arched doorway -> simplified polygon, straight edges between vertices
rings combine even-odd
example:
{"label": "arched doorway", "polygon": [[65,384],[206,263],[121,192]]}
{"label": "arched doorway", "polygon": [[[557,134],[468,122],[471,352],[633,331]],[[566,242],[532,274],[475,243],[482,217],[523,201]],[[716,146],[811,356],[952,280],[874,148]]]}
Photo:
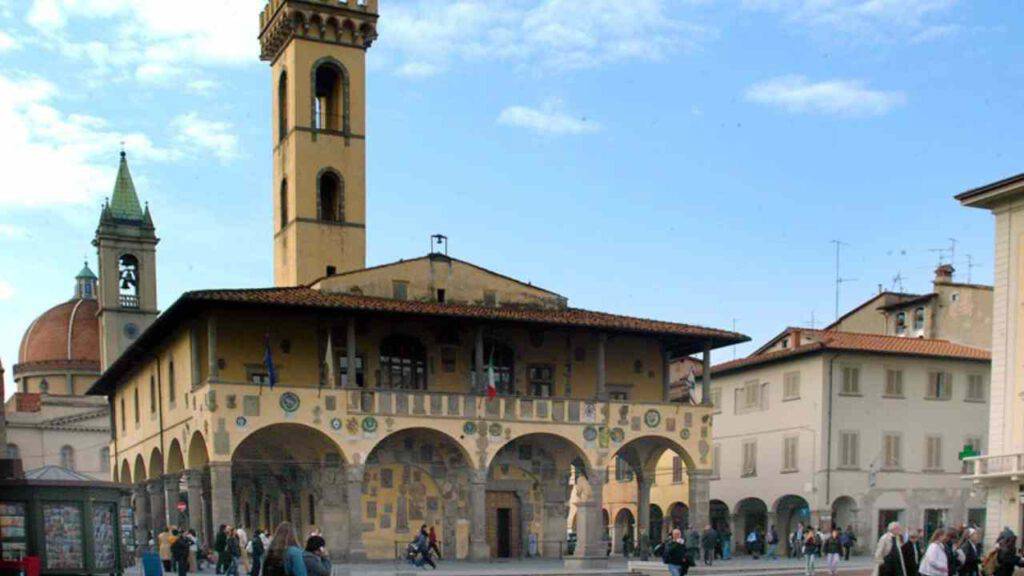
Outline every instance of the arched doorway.
{"label": "arched doorway", "polygon": [[618,511],[615,520],[612,546],[615,553],[628,557],[632,556],[635,549],[636,536],[635,531],[636,525],[634,516],[632,512],[629,508],[623,508]]}
{"label": "arched doorway", "polygon": [[[570,478],[575,483],[584,483],[591,472],[581,448],[571,442],[554,434],[536,433],[516,438],[502,446],[488,464],[486,520],[490,553],[493,558],[536,556],[556,558],[566,553],[570,546],[566,539],[567,528],[572,520],[571,531],[576,534],[577,540],[572,552],[582,546],[580,531],[590,529],[593,523],[590,517],[582,518],[581,501],[574,502],[576,513],[571,519],[566,515],[570,507]],[[601,525],[592,527],[605,536],[608,523],[607,516],[594,516]]]}
{"label": "arched doorway", "polygon": [[[688,517],[689,513],[687,505],[681,502],[674,502],[669,509],[669,516],[671,520],[670,529],[678,528],[685,533],[689,527],[688,524]],[[702,527],[695,526],[694,529],[701,530],[704,528]]]}
{"label": "arched doorway", "polygon": [[808,526],[811,520],[809,504],[803,497],[795,495],[786,495],[779,498],[774,505],[777,523],[775,527],[780,539],[779,547],[782,553],[788,554],[790,549],[790,538],[798,528]]}
{"label": "arched doorway", "polygon": [[727,528],[731,528],[729,525],[729,508],[722,500],[711,500],[709,504],[709,517],[711,525],[720,533]]}
{"label": "arched doorway", "polygon": [[734,539],[740,543],[746,543],[746,536],[755,530],[761,531],[762,535],[767,528],[767,518],[768,508],[764,501],[758,498],[746,498],[737,503],[735,510],[736,512],[736,523]]}
{"label": "arched doorway", "polygon": [[[287,423],[272,425],[256,430],[240,442],[231,457],[232,483],[232,507],[235,523],[250,522],[264,526],[275,526],[282,521],[291,521],[299,534],[307,534],[315,526],[322,529],[329,548],[343,554],[349,551],[349,517],[344,503],[345,483],[345,465],[341,449],[329,436],[314,428],[301,424]],[[197,448],[196,459],[203,457]],[[190,461],[193,456],[190,446]]]}
{"label": "arched doorway", "polygon": [[665,531],[663,525],[664,521],[662,509],[657,504],[651,504],[649,508],[650,518],[650,524],[648,532],[648,541],[653,545],[664,540]]}
{"label": "arched doorway", "polygon": [[[468,518],[472,461],[460,443],[443,432],[425,428],[413,428],[395,432],[384,438],[371,450],[366,460],[362,496],[363,523],[365,528],[363,539],[368,559],[392,559],[404,553],[404,547],[422,527],[434,528],[440,543],[442,557],[465,558],[469,552]],[[460,518],[464,520],[460,531]]]}
{"label": "arched doorway", "polygon": [[832,517],[834,525],[841,530],[851,529],[857,538],[858,543],[862,540],[867,541],[868,536],[863,534],[857,518],[858,514],[858,509],[856,501],[852,497],[846,496],[841,496],[835,500],[832,506]]}

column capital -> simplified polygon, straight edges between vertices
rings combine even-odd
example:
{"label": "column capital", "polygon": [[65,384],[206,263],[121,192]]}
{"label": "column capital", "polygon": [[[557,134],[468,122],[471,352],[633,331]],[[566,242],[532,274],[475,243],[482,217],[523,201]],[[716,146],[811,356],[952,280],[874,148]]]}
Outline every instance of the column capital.
{"label": "column capital", "polygon": [[163,482],[161,478],[148,480],[145,484],[145,488],[148,494],[152,495],[161,494],[163,493]]}
{"label": "column capital", "polygon": [[476,485],[486,485],[488,480],[488,468],[475,468],[471,470],[470,477],[470,483]]}
{"label": "column capital", "polygon": [[364,480],[365,468],[363,465],[349,465],[345,467],[345,477],[347,482],[352,483],[357,483],[362,484]]}
{"label": "column capital", "polygon": [[201,488],[203,480],[204,474],[203,470],[187,469],[182,472],[188,486],[191,487]]}
{"label": "column capital", "polygon": [[705,469],[687,469],[686,472],[689,479],[697,480],[710,479],[712,475],[712,471]]}
{"label": "column capital", "polygon": [[175,473],[171,473],[165,474],[162,478],[163,483],[166,489],[178,488],[180,484],[182,474],[180,471]]}

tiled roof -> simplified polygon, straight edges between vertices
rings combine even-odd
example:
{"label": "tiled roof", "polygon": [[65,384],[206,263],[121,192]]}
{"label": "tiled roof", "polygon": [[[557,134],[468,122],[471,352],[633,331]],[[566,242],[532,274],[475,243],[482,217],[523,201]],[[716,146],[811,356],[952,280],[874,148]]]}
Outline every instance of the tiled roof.
{"label": "tiled roof", "polygon": [[542,326],[583,328],[618,333],[633,333],[673,340],[685,345],[679,353],[691,353],[702,348],[705,341],[713,348],[747,342],[750,338],[739,333],[711,328],[592,311],[575,308],[549,309],[517,307],[494,307],[465,304],[409,301],[341,293],[326,293],[307,287],[285,288],[210,290],[187,292],[156,320],[108,369],[89,390],[89,394],[106,394],[155,345],[175,326],[188,317],[190,309],[213,305],[225,305],[288,309],[318,310],[434,317],[495,322],[528,323]]}
{"label": "tiled roof", "polygon": [[712,369],[713,374],[720,374],[783,360],[825,350],[939,358],[981,361],[986,362],[991,360],[991,353],[987,350],[961,345],[944,340],[901,337],[826,330],[797,329],[802,333],[811,336],[818,341],[786,349],[758,354],[716,365]]}
{"label": "tiled roof", "polygon": [[738,333],[711,328],[598,312],[575,308],[549,309],[518,307],[496,307],[461,304],[400,300],[342,293],[325,293],[314,289],[300,287],[290,288],[223,290],[187,292],[182,298],[204,301],[338,309],[359,311],[436,316],[485,320],[530,322],[551,325],[582,327],[656,335],[701,337],[730,344],[748,341],[747,337]]}

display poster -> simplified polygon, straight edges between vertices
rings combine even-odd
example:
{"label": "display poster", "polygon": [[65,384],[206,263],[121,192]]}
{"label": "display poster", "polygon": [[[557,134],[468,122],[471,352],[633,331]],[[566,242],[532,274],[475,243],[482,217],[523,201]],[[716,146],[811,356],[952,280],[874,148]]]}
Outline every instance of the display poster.
{"label": "display poster", "polygon": [[128,552],[133,552],[136,546],[135,537],[135,527],[133,511],[131,507],[120,507],[120,519],[122,542]]}
{"label": "display poster", "polygon": [[114,503],[94,503],[92,508],[93,552],[93,569],[113,569],[115,562],[115,555],[116,549]]}
{"label": "display poster", "polygon": [[77,503],[47,503],[42,506],[45,556],[45,567],[50,570],[73,569],[84,569],[82,512]]}
{"label": "display poster", "polygon": [[26,555],[26,504],[21,502],[0,501],[0,560],[19,560]]}

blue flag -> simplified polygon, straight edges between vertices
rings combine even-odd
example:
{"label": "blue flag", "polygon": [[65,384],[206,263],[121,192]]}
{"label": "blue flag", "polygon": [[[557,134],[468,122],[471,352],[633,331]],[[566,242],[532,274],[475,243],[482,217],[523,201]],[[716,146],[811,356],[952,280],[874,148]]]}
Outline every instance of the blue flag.
{"label": "blue flag", "polygon": [[267,373],[269,386],[272,390],[277,382],[277,376],[275,367],[273,361],[271,347],[270,336],[268,333],[265,338],[265,346],[264,363]]}

